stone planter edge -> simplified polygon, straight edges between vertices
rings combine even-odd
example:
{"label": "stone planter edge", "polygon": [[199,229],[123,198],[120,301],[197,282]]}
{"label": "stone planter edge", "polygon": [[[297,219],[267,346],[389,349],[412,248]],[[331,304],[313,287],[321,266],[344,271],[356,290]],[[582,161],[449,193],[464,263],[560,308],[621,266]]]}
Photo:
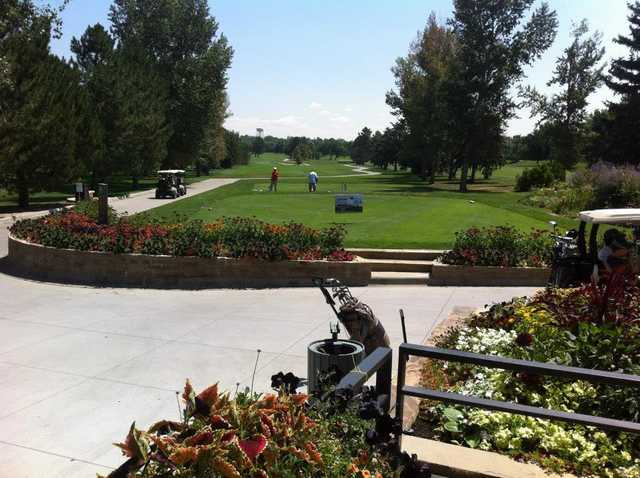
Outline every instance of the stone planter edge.
{"label": "stone planter edge", "polygon": [[474,266],[450,265],[435,261],[433,265],[428,285],[441,286],[544,286],[548,283],[551,272],[549,268],[517,267]]}
{"label": "stone planter edge", "polygon": [[28,242],[9,235],[9,253],[6,259],[8,273],[30,279],[52,282],[105,287],[123,287],[167,289],[253,288],[302,287],[313,286],[312,279],[316,277],[336,278],[348,286],[367,286],[371,277],[371,266],[357,259],[351,262],[313,261],[280,261],[274,262],[256,261],[228,258],[212,258],[131,254],[117,254],[54,248]]}

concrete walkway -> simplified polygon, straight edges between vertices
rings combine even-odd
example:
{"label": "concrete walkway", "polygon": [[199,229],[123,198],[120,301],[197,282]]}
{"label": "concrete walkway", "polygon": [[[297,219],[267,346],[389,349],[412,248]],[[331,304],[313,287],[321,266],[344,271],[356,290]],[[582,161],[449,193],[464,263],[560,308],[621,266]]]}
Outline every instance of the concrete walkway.
{"label": "concrete walkway", "polygon": [[[241,387],[250,386],[257,348],[262,350],[255,380],[255,390],[268,391],[271,374],[288,370],[306,377],[306,346],[311,341],[327,337],[331,312],[317,289],[172,291],[86,288],[37,283],[0,275],[0,404],[0,477],[78,477],[106,471],[122,462],[121,454],[110,444],[123,439],[131,421],[143,428],[162,418],[178,419],[176,392],[189,376],[197,390],[218,381],[222,388],[233,391],[239,381]],[[409,341],[420,342],[454,305],[480,307],[487,303],[529,293],[529,289],[446,288],[410,287],[374,287],[354,289],[354,294],[372,306],[386,327],[395,347],[402,341],[397,309],[403,307],[407,318]]]}
{"label": "concrete walkway", "polygon": [[[74,478],[106,474],[124,460],[112,443],[123,439],[132,421],[145,428],[158,419],[179,419],[176,393],[188,376],[198,390],[217,381],[226,390],[250,386],[258,348],[261,352],[254,387],[260,391],[269,391],[270,376],[279,371],[290,371],[306,377],[306,349],[309,342],[327,337],[329,321],[335,319],[317,289],[175,291],[76,287],[27,281],[0,274],[0,435],[0,478]],[[446,288],[410,286],[406,287],[371,287],[352,290],[356,296],[372,306],[388,331],[395,348],[402,339],[397,309],[404,308],[410,341],[419,343],[456,306],[477,307],[533,292],[525,288]],[[119,211],[137,212],[167,203],[146,192],[112,203]],[[192,185],[190,195],[236,181],[214,179]],[[6,255],[7,228],[11,221],[0,221],[0,258]]]}

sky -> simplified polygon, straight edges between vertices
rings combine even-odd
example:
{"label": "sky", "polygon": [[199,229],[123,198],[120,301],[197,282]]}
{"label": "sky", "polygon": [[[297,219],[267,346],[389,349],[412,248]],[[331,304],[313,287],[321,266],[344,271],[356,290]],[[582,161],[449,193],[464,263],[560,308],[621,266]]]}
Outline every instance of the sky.
{"label": "sky", "polygon": [[[385,103],[385,93],[395,87],[391,69],[397,57],[406,55],[410,43],[424,26],[430,12],[434,11],[441,22],[452,16],[452,0],[209,0],[210,8],[235,51],[232,68],[229,73],[230,116],[225,127],[247,134],[255,134],[256,128],[263,128],[266,135],[353,138],[365,125],[374,130],[383,130],[394,119]],[[528,70],[524,84],[534,86],[544,92],[556,59],[569,44],[572,24],[586,17],[591,28],[602,32],[607,59],[624,56],[625,50],[611,41],[619,34],[628,32],[626,0],[547,0],[558,15],[559,29],[554,45]],[[88,26],[99,22],[107,26],[110,0],[73,0],[63,13],[63,37],[53,42],[53,52],[68,58],[71,38],[80,36]],[[531,119],[527,110],[523,110],[509,124],[507,134],[528,134],[535,126],[535,119]],[[610,91],[604,87],[591,97],[591,110],[612,99]]]}

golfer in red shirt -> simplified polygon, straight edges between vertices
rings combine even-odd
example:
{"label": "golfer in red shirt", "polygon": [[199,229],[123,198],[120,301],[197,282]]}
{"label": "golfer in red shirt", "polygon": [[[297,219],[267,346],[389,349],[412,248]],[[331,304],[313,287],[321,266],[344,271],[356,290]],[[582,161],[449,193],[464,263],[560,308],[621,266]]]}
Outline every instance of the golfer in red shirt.
{"label": "golfer in red shirt", "polygon": [[270,191],[277,191],[278,179],[279,175],[278,171],[276,167],[274,167],[272,171],[271,178]]}

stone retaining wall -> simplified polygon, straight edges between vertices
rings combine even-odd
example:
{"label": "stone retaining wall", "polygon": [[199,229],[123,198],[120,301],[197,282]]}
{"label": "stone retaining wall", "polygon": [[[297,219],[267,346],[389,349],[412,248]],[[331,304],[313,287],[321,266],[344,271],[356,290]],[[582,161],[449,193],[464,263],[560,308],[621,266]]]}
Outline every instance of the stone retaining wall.
{"label": "stone retaining wall", "polygon": [[371,267],[363,262],[289,261],[268,262],[222,258],[181,257],[132,254],[116,254],[52,248],[30,243],[10,236],[7,264],[10,273],[37,280],[97,286],[129,287],[170,289],[241,288],[266,288],[311,286],[314,277],[336,278],[348,286],[367,286],[371,277]]}
{"label": "stone retaining wall", "polygon": [[551,271],[546,268],[497,267],[479,266],[468,266],[450,265],[434,262],[428,285],[443,286],[544,286],[548,283]]}

